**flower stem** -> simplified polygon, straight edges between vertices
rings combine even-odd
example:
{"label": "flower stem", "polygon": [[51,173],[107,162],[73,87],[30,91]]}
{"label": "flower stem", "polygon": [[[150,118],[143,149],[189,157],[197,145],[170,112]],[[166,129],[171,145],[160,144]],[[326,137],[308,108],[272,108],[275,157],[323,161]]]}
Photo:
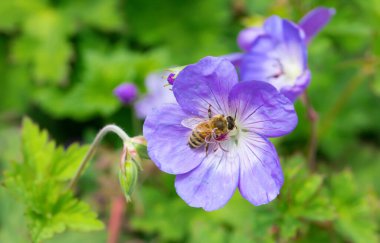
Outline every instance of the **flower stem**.
{"label": "flower stem", "polygon": [[117,243],[118,241],[122,225],[123,219],[123,215],[126,208],[125,200],[123,196],[117,196],[119,197],[113,199],[111,209],[111,213],[109,221],[108,230],[108,238],[107,242],[110,243]]}
{"label": "flower stem", "polygon": [[[68,189],[73,189],[75,185],[83,171],[88,161],[90,160],[94,153],[98,145],[102,139],[107,133],[112,132],[119,136],[123,141],[124,147],[124,151],[126,148],[126,144],[131,138],[119,127],[115,125],[107,125],[101,129],[96,136],[92,143],[90,148],[85,156],[82,161],[75,175],[70,182],[68,186]],[[123,151],[123,157],[125,153]]]}
{"label": "flower stem", "polygon": [[307,110],[307,116],[310,122],[310,126],[311,128],[310,133],[310,137],[308,151],[308,164],[311,171],[315,171],[316,167],[316,155],[318,140],[318,122],[319,118],[318,114],[313,107],[310,101],[310,99],[306,91],[305,92],[302,97]]}

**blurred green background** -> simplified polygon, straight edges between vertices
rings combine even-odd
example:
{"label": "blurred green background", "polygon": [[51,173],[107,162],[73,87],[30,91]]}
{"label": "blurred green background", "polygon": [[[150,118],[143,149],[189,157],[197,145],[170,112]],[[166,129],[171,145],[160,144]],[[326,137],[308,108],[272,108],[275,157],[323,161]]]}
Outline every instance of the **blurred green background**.
{"label": "blurred green background", "polygon": [[[123,205],[122,222],[117,235],[120,242],[369,242],[378,242],[380,217],[380,74],[378,70],[380,57],[380,2],[376,0],[324,0],[320,1],[304,0],[156,0],[2,0],[0,4],[0,180],[15,161],[22,161],[20,128],[22,117],[27,116],[44,128],[57,143],[66,146],[73,142],[90,143],[99,129],[107,123],[117,123],[131,135],[141,134],[142,121],[136,122],[132,106],[121,105],[112,92],[117,85],[125,81],[133,82],[138,86],[141,95],[145,93],[144,80],[147,74],[172,66],[193,63],[208,55],[218,56],[238,51],[236,38],[239,31],[260,19],[276,14],[297,22],[305,13],[318,6],[335,7],[336,14],[328,25],[312,42],[309,48],[309,65],[312,72],[312,80],[309,90],[311,101],[320,117],[318,128],[317,172],[308,170],[306,156],[311,127],[301,102],[296,102],[299,124],[294,133],[275,141],[285,173],[286,179],[280,197],[268,205],[255,207],[237,195],[221,210],[209,213],[188,206],[174,193],[174,176],[160,173],[150,161],[145,163],[132,203]],[[122,196],[115,171],[121,144],[110,135],[78,184],[78,197],[89,203],[107,227],[116,204]],[[30,242],[23,204],[10,195],[8,190],[0,186],[0,242]],[[105,242],[109,234],[106,229],[92,232],[67,231],[54,237],[46,242]]]}

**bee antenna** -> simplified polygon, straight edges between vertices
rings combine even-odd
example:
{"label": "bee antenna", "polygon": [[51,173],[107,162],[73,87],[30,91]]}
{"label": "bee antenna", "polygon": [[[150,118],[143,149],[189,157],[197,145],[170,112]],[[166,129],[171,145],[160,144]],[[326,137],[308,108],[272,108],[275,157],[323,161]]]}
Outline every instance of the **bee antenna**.
{"label": "bee antenna", "polygon": [[236,109],[234,117],[234,120],[236,120],[237,112],[237,107]]}

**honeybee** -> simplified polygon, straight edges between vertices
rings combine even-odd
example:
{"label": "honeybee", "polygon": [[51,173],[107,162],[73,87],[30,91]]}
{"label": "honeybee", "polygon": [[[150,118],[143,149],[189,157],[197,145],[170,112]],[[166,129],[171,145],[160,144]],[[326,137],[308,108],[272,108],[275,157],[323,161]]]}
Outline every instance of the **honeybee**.
{"label": "honeybee", "polygon": [[221,114],[218,114],[213,116],[211,112],[211,104],[208,110],[208,119],[196,118],[192,118],[182,121],[182,125],[192,129],[192,133],[189,137],[188,142],[189,147],[192,149],[198,148],[205,145],[206,155],[207,155],[210,142],[211,143],[217,143],[221,149],[225,151],[218,142],[223,141],[226,137],[229,131],[233,130],[236,127],[235,122],[235,118]]}

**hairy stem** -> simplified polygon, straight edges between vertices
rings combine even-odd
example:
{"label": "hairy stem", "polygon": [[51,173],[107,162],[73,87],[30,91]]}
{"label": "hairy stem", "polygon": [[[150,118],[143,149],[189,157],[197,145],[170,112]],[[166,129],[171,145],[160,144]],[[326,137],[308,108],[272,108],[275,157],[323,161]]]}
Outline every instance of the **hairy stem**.
{"label": "hairy stem", "polygon": [[307,110],[307,116],[310,122],[310,135],[308,151],[308,164],[311,171],[315,171],[316,167],[316,156],[318,140],[318,122],[319,118],[318,114],[313,107],[311,103],[308,95],[306,91],[305,92],[302,97]]}
{"label": "hairy stem", "polygon": [[[87,163],[92,157],[97,147],[102,139],[107,133],[112,132],[119,136],[123,141],[124,145],[124,149],[126,147],[126,143],[130,140],[130,137],[119,127],[115,125],[107,125],[101,129],[96,136],[92,143],[90,148],[85,156],[82,161],[75,175],[70,182],[68,186],[68,189],[73,189],[75,185],[83,171]],[[123,151],[123,157],[125,153]]]}

